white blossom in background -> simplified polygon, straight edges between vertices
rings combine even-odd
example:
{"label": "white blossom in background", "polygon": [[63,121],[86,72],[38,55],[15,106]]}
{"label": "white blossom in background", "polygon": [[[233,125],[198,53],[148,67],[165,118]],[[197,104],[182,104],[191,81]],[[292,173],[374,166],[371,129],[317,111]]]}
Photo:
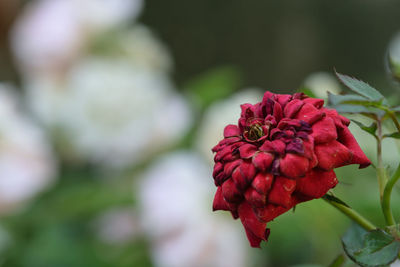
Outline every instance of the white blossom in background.
{"label": "white blossom in background", "polygon": [[399,32],[394,35],[389,44],[388,51],[390,58],[395,64],[400,64],[400,32]]}
{"label": "white blossom in background", "polygon": [[133,239],[139,234],[141,229],[139,220],[132,207],[120,207],[118,208],[114,208],[103,213],[95,220],[94,224],[97,234],[101,241],[106,243],[115,245],[122,244],[129,242]]}
{"label": "white blossom in background", "polygon": [[43,132],[25,116],[20,112],[17,100],[17,95],[6,86],[0,84],[0,186],[0,213],[5,212],[19,205],[47,187],[52,181],[55,174],[55,165],[54,158],[46,138]]}
{"label": "white blossom in background", "polygon": [[105,166],[122,167],[141,161],[153,153],[164,149],[172,145],[185,135],[191,120],[191,113],[185,100],[176,92],[168,75],[173,65],[171,57],[165,47],[146,26],[138,24],[129,26],[139,14],[143,4],[143,0],[116,0],[112,1],[94,0],[38,0],[30,3],[18,19],[12,35],[14,50],[20,68],[27,103],[39,121],[61,141],[60,151],[76,160],[85,160]]}
{"label": "white blossom in background", "polygon": [[154,163],[142,177],[138,192],[141,211],[140,217],[144,228],[151,240],[153,260],[156,266],[181,267],[191,266],[196,267],[211,266],[220,267],[227,266],[234,267],[247,266],[247,258],[248,248],[245,235],[238,222],[234,221],[225,214],[212,212],[212,194],[215,190],[212,180],[210,166],[204,162],[202,158],[192,152],[185,152],[181,151],[164,156]]}
{"label": "white blossom in background", "polygon": [[235,94],[224,100],[212,104],[205,112],[195,139],[196,140],[195,147],[212,164],[214,155],[211,150],[223,137],[223,129],[228,124],[237,124],[238,119],[240,116],[241,111],[240,104],[249,103],[253,104],[261,101],[263,90],[254,88],[252,89],[247,89]]}
{"label": "white blossom in background", "polygon": [[319,98],[327,100],[328,95],[328,91],[329,92],[333,94],[339,94],[341,91],[341,87],[339,82],[337,78],[332,74],[325,72],[317,72],[310,74],[304,81],[303,85],[308,89],[309,89],[314,93],[317,98]]}
{"label": "white blossom in background", "polygon": [[166,46],[158,40],[153,32],[149,28],[142,24],[136,24],[128,29],[118,32],[113,38],[113,43],[109,45],[114,46],[114,51],[127,58],[133,63],[141,67],[156,71],[169,72],[173,69],[173,61]]}
{"label": "white blossom in background", "polygon": [[28,3],[26,7],[18,18],[11,33],[11,46],[17,59],[17,64],[26,75],[33,75],[44,74],[41,72],[49,72],[53,75],[59,75],[72,64],[74,60],[80,56],[85,51],[86,47],[91,39],[102,33],[124,25],[134,20],[139,14],[142,8],[143,0],[115,0],[111,1],[95,0],[36,0]]}
{"label": "white blossom in background", "polygon": [[164,74],[136,67],[126,60],[120,59],[106,59],[91,57],[80,61],[67,77],[67,90],[66,109],[67,113],[63,119],[62,125],[70,139],[71,145],[82,155],[97,163],[119,166],[131,163],[142,159],[154,152],[167,147],[182,137],[188,128],[191,119],[189,107],[182,97],[175,93],[168,77]]}

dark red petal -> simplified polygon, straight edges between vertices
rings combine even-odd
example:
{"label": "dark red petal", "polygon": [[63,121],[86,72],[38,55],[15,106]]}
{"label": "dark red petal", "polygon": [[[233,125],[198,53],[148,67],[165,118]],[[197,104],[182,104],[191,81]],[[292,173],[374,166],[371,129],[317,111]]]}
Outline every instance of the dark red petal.
{"label": "dark red petal", "polygon": [[222,170],[223,172],[224,166],[222,163],[218,162],[214,165],[213,174],[211,175],[215,178]]}
{"label": "dark red petal", "polygon": [[350,163],[353,164],[357,164],[361,165],[358,167],[363,168],[368,167],[371,163],[371,162],[364,153],[361,149],[359,145],[356,140],[347,127],[346,127],[341,130],[338,131],[339,135],[338,140],[340,142],[345,146],[352,152],[353,156],[353,157]]}
{"label": "dark red petal", "polygon": [[239,202],[242,198],[242,194],[240,193],[236,187],[235,183],[231,180],[233,179],[229,179],[223,183],[222,186],[222,192],[223,196],[226,201],[231,203],[235,203]]}
{"label": "dark red petal", "polygon": [[262,194],[261,194],[251,187],[247,189],[245,193],[245,198],[250,205],[253,206],[257,207],[261,207],[265,206],[266,202],[266,196]]}
{"label": "dark red petal", "polygon": [[297,112],[296,119],[297,119],[305,121],[311,125],[313,124],[324,117],[325,115],[326,114],[322,111],[316,108],[314,105],[310,104],[306,103],[308,104],[304,104],[298,113]]}
{"label": "dark red petal", "polygon": [[352,163],[352,153],[347,147],[335,140],[328,143],[320,144],[315,146],[314,150],[318,160],[318,164],[317,167],[321,168],[328,171],[335,168],[350,164]]}
{"label": "dark red petal", "polygon": [[281,105],[279,103],[275,102],[274,108],[273,111],[273,116],[275,117],[276,121],[280,121],[282,118],[283,117],[283,113]]}
{"label": "dark red petal", "polygon": [[240,135],[240,131],[238,127],[238,126],[231,124],[227,125],[224,129],[224,136],[225,138],[229,137],[238,136]]}
{"label": "dark red petal", "polygon": [[256,170],[254,166],[251,162],[244,162],[239,166],[240,171],[245,179],[246,179],[247,183],[251,183],[256,173]]}
{"label": "dark red petal", "polygon": [[323,99],[313,98],[306,98],[302,100],[304,101],[302,102],[306,103],[311,104],[317,108],[318,109],[320,109],[323,105],[324,104],[324,100]]}
{"label": "dark red petal", "polygon": [[350,121],[350,120],[338,114],[339,113],[335,110],[333,109],[323,108],[321,109],[327,116],[332,118],[335,124],[335,125],[338,129],[342,129],[349,125]]}
{"label": "dark red petal", "polygon": [[247,103],[240,105],[241,109],[241,118],[245,118],[246,120],[254,117],[255,106],[251,104]]}
{"label": "dark red petal", "polygon": [[283,159],[281,159],[280,164],[280,172],[285,176],[291,178],[296,178],[304,176],[309,170],[309,160],[306,158],[302,156],[290,153],[287,153]]}
{"label": "dark red petal", "polygon": [[271,173],[258,173],[254,179],[252,183],[252,187],[258,192],[261,194],[266,195],[270,189],[271,188],[274,177]]}
{"label": "dark red petal", "polygon": [[239,148],[240,157],[246,159],[252,157],[258,149],[257,148],[255,145],[247,144],[245,144],[240,147]]}
{"label": "dark red petal", "polygon": [[296,187],[296,181],[291,179],[289,179],[279,176],[277,176],[270,192],[269,193],[268,198],[268,202],[273,204],[282,206],[286,208],[290,208],[293,205],[291,196]]}
{"label": "dark red petal", "polygon": [[288,118],[293,118],[301,108],[304,104],[304,102],[298,99],[296,99],[287,103],[285,107],[283,112],[285,117]]}
{"label": "dark red petal", "polygon": [[217,152],[214,158],[214,161],[217,162],[219,161],[224,157],[231,154],[232,152],[232,147],[230,146],[225,146],[223,149]]}
{"label": "dark red petal", "polygon": [[310,164],[309,169],[311,169],[317,166],[318,162],[318,160],[315,154],[314,149],[314,140],[312,136],[308,136],[308,140],[307,141],[305,140],[303,141],[304,149],[304,157],[308,158],[310,161],[309,166]]}
{"label": "dark red petal", "polygon": [[291,100],[292,96],[288,94],[276,94],[275,97],[275,101],[279,103],[280,104],[283,109],[290,100]]}
{"label": "dark red petal", "polygon": [[282,206],[272,204],[268,204],[268,205],[262,208],[255,208],[256,217],[263,221],[268,222],[272,220],[278,216],[284,213],[294,206],[295,205],[294,203],[292,207],[286,208]]}
{"label": "dark red petal", "polygon": [[258,149],[261,151],[274,153],[283,154],[285,151],[286,145],[283,141],[279,140],[269,141],[268,140],[264,142],[264,144]]}
{"label": "dark red petal", "polygon": [[319,198],[325,195],[331,188],[335,187],[338,182],[335,174],[333,170],[329,171],[317,170],[312,170],[303,178],[297,180],[296,190],[295,191],[307,196],[311,198]]}
{"label": "dark red petal", "polygon": [[217,189],[216,193],[214,197],[213,206],[213,211],[220,210],[224,210],[229,211],[230,209],[227,202],[224,200],[222,192],[222,188],[219,186]]}
{"label": "dark red petal", "polygon": [[322,143],[326,143],[337,139],[337,134],[336,127],[333,120],[329,117],[326,117],[321,120],[313,124],[312,127],[313,132],[312,132],[311,136],[313,136],[316,144]]}
{"label": "dark red petal", "polygon": [[244,227],[249,241],[252,247],[259,247],[262,240],[267,241],[268,235],[266,229],[266,223],[258,220],[251,207],[248,203],[244,202],[238,206],[238,210],[239,216]]}
{"label": "dark red petal", "polygon": [[244,192],[247,188],[249,184],[249,183],[245,178],[239,168],[237,168],[233,171],[232,175],[232,179],[236,185],[236,186],[240,191]]}
{"label": "dark red petal", "polygon": [[270,166],[274,158],[274,157],[272,154],[263,152],[259,152],[253,156],[252,162],[254,166],[258,169],[263,172],[267,170]]}
{"label": "dark red petal", "polygon": [[231,177],[232,173],[236,167],[237,168],[242,162],[242,161],[243,160],[239,159],[231,162],[225,163],[224,167],[224,171],[223,169],[225,175],[229,177],[230,175]]}

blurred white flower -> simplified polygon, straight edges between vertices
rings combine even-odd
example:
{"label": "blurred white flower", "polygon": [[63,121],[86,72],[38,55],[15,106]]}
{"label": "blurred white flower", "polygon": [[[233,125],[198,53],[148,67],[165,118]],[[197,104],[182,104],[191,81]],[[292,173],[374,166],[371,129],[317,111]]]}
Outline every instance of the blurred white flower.
{"label": "blurred white flower", "polygon": [[143,0],[115,0],[111,1],[97,0],[38,0],[29,2],[16,22],[11,34],[12,47],[16,56],[18,64],[23,71],[29,74],[37,74],[44,71],[58,74],[67,68],[83,52],[85,47],[91,38],[95,35],[125,24],[136,19],[142,8]]}
{"label": "blurred white flower", "polygon": [[172,70],[173,62],[168,50],[156,37],[152,31],[144,25],[138,24],[124,31],[119,31],[113,40],[113,47],[116,53],[130,59],[133,63],[151,70],[168,72]]}
{"label": "blurred white flower", "polygon": [[394,35],[389,44],[388,52],[391,59],[394,63],[399,64],[400,64],[400,32],[399,32]]}
{"label": "blurred white flower", "polygon": [[95,227],[97,231],[99,237],[103,242],[111,244],[123,244],[132,240],[140,232],[140,228],[139,221],[137,217],[134,213],[132,208],[130,207],[125,208],[121,207],[112,209],[105,212],[98,217],[95,222]]}
{"label": "blurred white flower", "polygon": [[211,176],[211,167],[205,163],[198,155],[188,152],[176,152],[172,154],[166,155],[154,163],[148,171],[143,175],[138,194],[142,213],[140,217],[144,228],[151,238],[153,258],[157,266],[183,267],[188,266],[246,266],[248,247],[244,232],[240,227],[239,223],[232,220],[227,214],[217,213],[212,213],[212,194],[215,190]]}
{"label": "blurred white flower", "polygon": [[328,96],[328,92],[335,94],[339,94],[341,92],[341,88],[339,82],[335,76],[329,73],[325,72],[317,72],[310,74],[304,81],[304,87],[308,88],[309,89],[314,93],[317,98],[325,99],[326,100]]}
{"label": "blurred white flower", "polygon": [[17,97],[10,89],[3,85],[0,85],[0,182],[0,213],[8,210],[29,199],[49,185],[55,173],[55,163],[48,143],[43,132],[18,110]]}
{"label": "blurred white flower", "polygon": [[262,97],[262,90],[252,88],[254,89],[246,89],[233,95],[227,99],[212,104],[206,111],[202,120],[197,134],[195,138],[196,142],[195,146],[210,163],[213,163],[213,158],[214,156],[211,150],[223,137],[223,130],[226,125],[231,124],[236,124],[240,115],[241,110],[240,105],[246,103],[250,103],[254,104],[261,101]]}
{"label": "blurred white flower", "polygon": [[[92,162],[118,166],[129,164],[142,159],[154,152],[165,148],[177,141],[185,134],[190,124],[191,117],[189,108],[183,98],[173,92],[173,88],[168,77],[162,73],[136,67],[127,60],[107,58],[90,57],[80,61],[66,77],[62,97],[55,91],[49,96],[52,106],[46,110],[50,116],[58,113],[51,113],[53,109],[61,113],[56,123],[59,128],[65,131],[69,144],[77,152],[78,156],[89,158]],[[36,106],[43,110],[41,95],[30,94],[37,99]],[[46,86],[35,90],[46,90]],[[62,99],[62,103],[57,102]]]}

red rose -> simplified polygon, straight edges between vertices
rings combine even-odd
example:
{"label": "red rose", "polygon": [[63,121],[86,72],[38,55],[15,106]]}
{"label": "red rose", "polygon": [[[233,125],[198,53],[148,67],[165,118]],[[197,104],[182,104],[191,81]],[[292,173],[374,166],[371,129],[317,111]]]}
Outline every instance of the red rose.
{"label": "red rose", "polygon": [[350,164],[359,164],[361,168],[367,167],[370,163],[348,128],[350,121],[333,110],[322,107],[325,102],[321,99],[310,98],[301,93],[290,95],[274,94],[270,92],[265,92],[262,102],[253,105],[249,104],[241,105],[242,112],[237,125],[227,125],[224,130],[224,138],[211,150],[216,153],[214,160],[215,164],[213,174],[215,184],[218,188],[214,199],[213,210],[225,210],[230,211],[235,219],[240,218],[252,247],[259,247],[262,240],[267,241],[269,232],[265,225],[271,220],[302,202],[321,197],[338,183],[333,169],[339,167]]}

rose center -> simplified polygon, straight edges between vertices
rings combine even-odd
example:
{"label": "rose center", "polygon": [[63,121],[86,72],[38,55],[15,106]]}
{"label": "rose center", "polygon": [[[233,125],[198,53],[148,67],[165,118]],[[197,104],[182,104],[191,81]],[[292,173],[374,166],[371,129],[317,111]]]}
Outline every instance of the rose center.
{"label": "rose center", "polygon": [[264,136],[264,134],[263,130],[261,126],[257,124],[254,125],[253,124],[248,132],[248,139],[253,140],[257,140],[263,136]]}

